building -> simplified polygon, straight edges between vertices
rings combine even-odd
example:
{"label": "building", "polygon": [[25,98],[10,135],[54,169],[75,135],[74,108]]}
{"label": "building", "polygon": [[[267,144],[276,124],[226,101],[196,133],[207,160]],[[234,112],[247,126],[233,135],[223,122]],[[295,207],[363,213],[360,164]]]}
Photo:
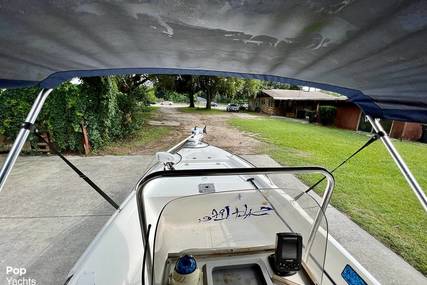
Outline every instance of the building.
{"label": "building", "polygon": [[250,102],[249,107],[250,109],[271,115],[284,116],[294,118],[306,119],[307,113],[313,112],[318,112],[319,106],[324,105],[330,105],[337,106],[337,102],[344,102],[348,99],[343,96],[336,96],[317,91],[288,90],[278,89],[273,89],[269,90],[263,90]]}
{"label": "building", "polygon": [[[335,127],[352,130],[371,131],[371,126],[365,122],[365,119],[358,106],[352,103],[344,96],[333,95],[318,91],[287,90],[279,89],[271,89],[269,90],[263,90],[254,98],[249,101],[249,110],[261,112],[269,115],[282,116],[299,119],[308,119],[312,114],[316,114],[318,119],[319,107],[323,105],[336,106]],[[416,123],[393,121],[384,121],[384,127],[391,137],[400,139],[413,140],[419,140],[425,136],[425,128],[423,125]]]}

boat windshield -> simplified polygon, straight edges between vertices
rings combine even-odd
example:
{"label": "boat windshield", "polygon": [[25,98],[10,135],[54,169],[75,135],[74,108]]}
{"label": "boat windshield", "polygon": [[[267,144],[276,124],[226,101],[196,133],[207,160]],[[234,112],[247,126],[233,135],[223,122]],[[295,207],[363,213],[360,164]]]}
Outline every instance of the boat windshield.
{"label": "boat windshield", "polygon": [[[151,276],[154,284],[167,284],[165,270],[168,258],[185,254],[201,255],[218,254],[234,254],[241,252],[248,254],[262,251],[274,253],[276,241],[276,233],[285,232],[292,232],[301,234],[303,238],[303,262],[305,271],[315,283],[321,284],[323,277],[323,267],[325,258],[328,229],[327,222],[317,201],[309,195],[296,190],[279,188],[236,190],[193,195],[176,198],[169,201],[162,209],[155,229],[154,242],[151,262],[152,266]],[[321,222],[319,229],[315,232],[314,239],[309,255],[304,259],[308,246],[309,238],[315,218],[320,213]]]}

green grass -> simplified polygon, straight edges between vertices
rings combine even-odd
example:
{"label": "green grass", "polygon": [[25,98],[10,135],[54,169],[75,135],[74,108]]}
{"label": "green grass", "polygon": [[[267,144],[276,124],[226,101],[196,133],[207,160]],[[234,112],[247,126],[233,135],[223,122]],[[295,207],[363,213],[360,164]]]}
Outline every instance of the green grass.
{"label": "green grass", "polygon": [[223,114],[226,112],[223,110],[215,109],[197,108],[182,107],[182,108],[177,109],[181,112],[188,113],[206,114]]}
{"label": "green grass", "polygon": [[[365,149],[341,168],[335,172],[336,186],[331,203],[340,210],[346,213],[354,221],[401,256],[425,275],[427,275],[427,217],[421,206],[382,144],[378,141]],[[230,120],[231,124],[242,130],[258,134],[261,140],[272,144],[272,148],[268,151],[271,156],[282,164],[291,166],[300,165],[320,165],[332,169],[366,142],[369,138],[367,135],[335,128],[331,128],[279,119],[255,119],[251,120],[234,118]],[[395,140],[394,144],[407,163],[423,189],[427,189],[427,145],[419,143],[400,141]],[[314,183],[314,179],[302,178],[306,183]]]}
{"label": "green grass", "polygon": [[148,107],[143,107],[138,114],[139,120],[143,121],[142,127],[138,130],[131,136],[124,139],[112,143],[105,147],[101,150],[94,152],[94,154],[105,154],[120,155],[124,155],[137,152],[142,151],[150,144],[160,140],[165,137],[171,132],[171,128],[167,127],[160,127],[147,125],[146,121],[152,118],[155,114],[159,107],[153,106]]}
{"label": "green grass", "polygon": [[144,126],[133,136],[122,141],[119,141],[112,143],[97,153],[98,154],[124,155],[138,152],[143,150],[147,145],[157,141],[167,136],[172,129],[167,127],[162,127]]}
{"label": "green grass", "polygon": [[155,112],[159,110],[160,107],[156,106],[143,106],[145,107],[141,107],[141,111],[139,113],[143,118],[144,119],[149,119],[154,116]]}

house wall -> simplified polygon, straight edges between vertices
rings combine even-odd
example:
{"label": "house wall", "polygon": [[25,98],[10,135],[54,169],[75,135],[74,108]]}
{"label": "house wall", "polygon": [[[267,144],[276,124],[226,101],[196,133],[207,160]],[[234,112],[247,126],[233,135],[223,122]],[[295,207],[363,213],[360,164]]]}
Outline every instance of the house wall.
{"label": "house wall", "polygon": [[293,118],[296,116],[296,106],[295,102],[291,101],[282,101],[279,100],[275,101],[275,107],[274,111],[275,115],[288,117]]}
{"label": "house wall", "polygon": [[356,106],[352,104],[339,104],[337,107],[335,123],[336,127],[346,129],[353,130],[357,130],[359,124],[361,113],[360,109]]}
{"label": "house wall", "polygon": [[[299,113],[303,112],[307,110],[318,111],[318,104],[327,105],[335,105],[335,102],[322,102],[311,100],[291,101],[293,100],[275,100],[269,96],[259,96],[252,102],[250,102],[251,108],[252,109],[259,107],[261,111],[266,114],[280,116],[284,116],[292,118],[298,118]],[[301,120],[305,118],[305,116],[301,117],[300,115]]]}
{"label": "house wall", "polygon": [[[259,107],[262,112],[270,115],[285,116],[294,118],[297,116],[298,110],[315,110],[319,102],[313,101],[278,101],[280,100],[274,101],[274,99],[268,96],[257,96],[256,98],[250,101],[250,108],[254,110],[255,107]],[[348,102],[322,102],[319,104],[335,105],[337,108],[335,123],[335,127],[339,128],[353,130],[358,130],[360,121],[362,117],[362,113],[356,105]],[[416,123],[403,122],[395,121],[383,121],[384,127],[386,131],[390,130],[389,135],[394,138],[409,140],[419,140],[423,135],[423,125]],[[389,125],[389,129],[385,127]]]}
{"label": "house wall", "polygon": [[262,112],[266,114],[280,116],[284,116],[292,118],[296,118],[299,111],[307,109],[316,110],[317,102],[293,101],[289,101],[285,100],[283,101],[279,100],[275,100],[270,97],[261,97],[256,100],[259,100],[259,106]]}
{"label": "house wall", "polygon": [[393,121],[389,136],[395,138],[399,138],[407,140],[419,140],[421,137],[423,133],[422,125],[418,123],[411,123],[407,122]]}
{"label": "house wall", "polygon": [[394,121],[391,128],[389,135],[390,137],[395,138],[400,138],[403,132],[404,126],[405,126],[405,122]]}
{"label": "house wall", "polygon": [[273,98],[269,97],[260,97],[260,108],[263,113],[271,115],[277,115],[277,111],[275,107],[274,100]]}

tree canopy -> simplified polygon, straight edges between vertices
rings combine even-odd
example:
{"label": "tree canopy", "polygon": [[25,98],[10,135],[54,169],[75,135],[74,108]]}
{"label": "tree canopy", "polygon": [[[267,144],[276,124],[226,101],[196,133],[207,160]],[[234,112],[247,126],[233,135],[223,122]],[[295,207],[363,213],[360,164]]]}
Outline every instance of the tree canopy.
{"label": "tree canopy", "polygon": [[261,89],[279,88],[280,89],[292,89],[293,86],[282,84],[276,84],[254,79],[245,79],[229,77],[195,76],[185,75],[157,75],[152,78],[154,86],[157,90],[157,94],[161,97],[167,92],[176,92],[187,95],[190,103],[190,107],[194,107],[194,98],[195,94],[200,94],[206,98],[206,108],[210,108],[211,101],[216,99],[224,102],[241,101],[246,101],[250,98],[255,96]]}
{"label": "tree canopy", "polygon": [[[177,102],[188,102],[193,108],[195,95],[206,98],[206,108],[210,108],[212,100],[223,102],[243,102],[254,96],[262,89],[280,88],[285,89],[293,89],[299,87],[251,79],[243,79],[239,78],[183,75],[136,75],[83,78],[78,84],[65,83],[54,90],[48,98],[37,122],[38,128],[48,132],[60,150],[72,151],[76,152],[82,151],[82,129],[87,128],[90,143],[94,149],[100,148],[116,140],[128,137],[141,127],[142,121],[140,114],[143,108],[156,100],[155,94],[160,98]],[[37,90],[33,88],[22,89],[0,90],[0,135],[11,141],[16,135],[37,94]]]}

